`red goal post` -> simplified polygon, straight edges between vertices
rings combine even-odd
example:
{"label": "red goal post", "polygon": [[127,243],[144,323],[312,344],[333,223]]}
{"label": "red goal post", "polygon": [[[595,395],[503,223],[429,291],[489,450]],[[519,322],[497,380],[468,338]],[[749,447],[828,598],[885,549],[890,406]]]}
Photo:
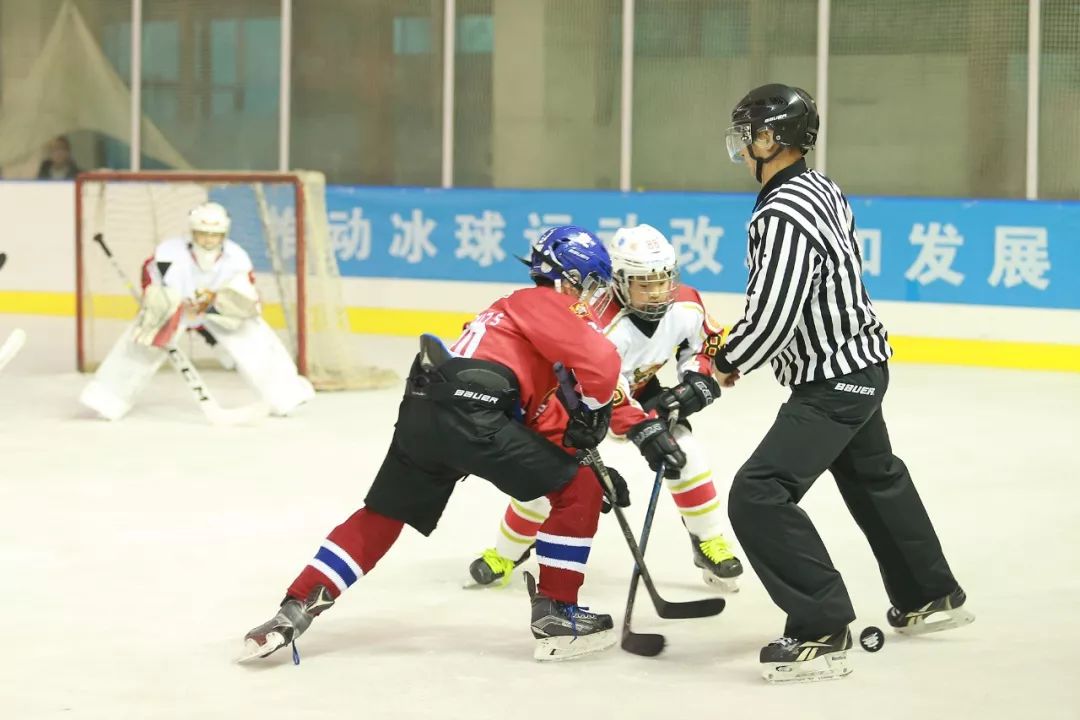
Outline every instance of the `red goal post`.
{"label": "red goal post", "polygon": [[81,372],[95,367],[136,313],[138,307],[92,238],[100,232],[132,284],[138,282],[142,265],[158,243],[168,238],[188,235],[187,214],[193,206],[211,200],[226,206],[232,220],[229,238],[243,247],[252,258],[265,317],[276,329],[295,358],[299,369],[320,389],[350,389],[389,386],[396,378],[392,373],[355,362],[341,282],[331,241],[325,202],[325,180],[321,173],[304,171],[282,172],[91,171],[78,174],[75,183],[77,365]]}

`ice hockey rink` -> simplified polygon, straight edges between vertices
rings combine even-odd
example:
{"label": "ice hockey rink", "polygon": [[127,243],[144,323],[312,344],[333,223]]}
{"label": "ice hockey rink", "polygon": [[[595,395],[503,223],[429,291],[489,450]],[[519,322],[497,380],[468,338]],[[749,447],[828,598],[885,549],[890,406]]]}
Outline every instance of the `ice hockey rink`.
{"label": "ice hockey rink", "polygon": [[[731,718],[972,718],[1080,719],[1080,690],[1075,678],[1080,594],[1076,445],[1080,437],[1080,377],[1076,374],[895,364],[885,410],[896,451],[908,464],[978,621],[968,628],[919,638],[902,638],[889,631],[881,653],[851,652],[855,673],[840,682],[771,687],[760,678],[756,651],[782,632],[783,620],[749,569],[720,617],[693,621],[659,621],[643,592],[634,615],[635,629],[665,633],[669,648],[655,660],[611,650],[576,662],[543,664],[533,661],[527,595],[519,576],[506,590],[462,590],[467,563],[492,542],[506,499],[480,479],[461,483],[436,533],[428,540],[409,529],[376,570],[355,586],[297,642],[302,662],[295,667],[287,650],[251,667],[233,663],[245,631],[272,615],[288,583],[307,562],[326,533],[359,506],[391,435],[400,388],[364,393],[322,394],[290,419],[269,418],[252,427],[211,427],[168,367],[159,374],[132,415],[115,424],[94,419],[75,402],[85,378],[66,370],[71,361],[68,326],[58,320],[27,320],[28,346],[0,377],[0,572],[4,585],[0,718],[274,718]],[[750,376],[692,423],[710,447],[717,481],[723,489],[768,426],[785,394],[766,370]],[[870,551],[826,474],[803,501],[844,575],[859,616],[852,629],[883,626],[888,603]],[[710,595],[692,564],[689,544],[667,493],[663,495],[647,557],[662,594],[676,600]],[[621,620],[632,563],[613,517],[603,516],[581,602]],[[652,476],[633,448],[607,442],[601,452],[632,482],[631,522],[639,528]],[[370,338],[365,353],[404,371],[413,342]],[[254,398],[237,376],[217,370],[206,377],[225,406]],[[55,365],[27,350],[49,344]],[[3,337],[14,325],[9,315],[0,328]]]}

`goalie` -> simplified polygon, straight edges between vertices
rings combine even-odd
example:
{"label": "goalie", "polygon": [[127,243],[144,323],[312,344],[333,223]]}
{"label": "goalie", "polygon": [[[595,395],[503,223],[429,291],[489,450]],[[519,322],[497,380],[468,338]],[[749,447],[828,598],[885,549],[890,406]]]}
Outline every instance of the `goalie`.
{"label": "goalie", "polygon": [[210,201],[190,211],[190,238],[176,237],[160,243],[142,268],[142,309],[133,324],[121,335],[79,398],[82,403],[109,420],[121,419],[132,407],[136,397],[166,358],[166,351],[185,330],[195,330],[216,340],[215,351],[228,354],[245,380],[253,386],[275,415],[286,415],[315,395],[310,381],[298,374],[294,361],[270,326],[262,319],[253,276],[253,265],[246,251],[228,238],[230,216],[222,205]]}

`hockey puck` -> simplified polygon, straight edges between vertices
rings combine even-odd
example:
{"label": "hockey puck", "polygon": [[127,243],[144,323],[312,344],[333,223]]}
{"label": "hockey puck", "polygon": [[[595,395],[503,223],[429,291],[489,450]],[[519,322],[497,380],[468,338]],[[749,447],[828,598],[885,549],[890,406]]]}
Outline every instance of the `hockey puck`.
{"label": "hockey puck", "polygon": [[878,628],[874,626],[868,626],[860,633],[859,640],[860,644],[865,651],[873,653],[879,651],[883,646],[885,642],[885,638],[883,632]]}

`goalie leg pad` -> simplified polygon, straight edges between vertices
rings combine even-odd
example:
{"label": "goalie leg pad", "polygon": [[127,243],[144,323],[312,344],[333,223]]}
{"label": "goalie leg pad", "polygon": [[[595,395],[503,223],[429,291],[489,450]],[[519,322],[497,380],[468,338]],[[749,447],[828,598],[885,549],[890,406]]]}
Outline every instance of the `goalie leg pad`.
{"label": "goalie leg pad", "polygon": [[166,358],[165,352],[157,348],[145,346],[134,341],[137,327],[131,326],[116,342],[95,374],[93,378],[80,395],[80,402],[108,420],[118,420],[130,411],[137,395],[158,370]]}
{"label": "goalie leg pad", "polygon": [[308,380],[298,374],[295,363],[275,333],[262,318],[254,318],[243,322],[235,331],[219,330],[213,334],[236,363],[237,369],[269,405],[274,415],[286,415],[314,397],[314,389]]}

